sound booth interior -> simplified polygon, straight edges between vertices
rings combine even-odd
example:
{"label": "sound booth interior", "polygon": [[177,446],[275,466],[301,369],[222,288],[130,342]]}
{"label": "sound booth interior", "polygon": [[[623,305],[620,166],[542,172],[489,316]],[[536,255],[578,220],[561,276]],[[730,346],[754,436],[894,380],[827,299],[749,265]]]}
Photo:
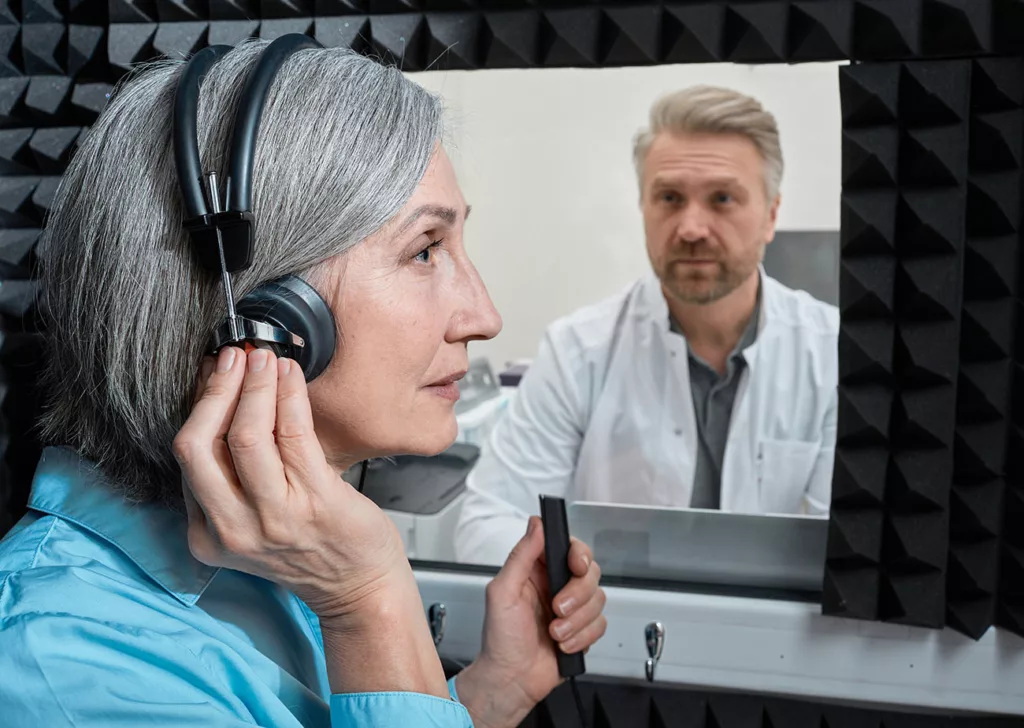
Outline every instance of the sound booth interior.
{"label": "sound booth interior", "polygon": [[[23,513],[40,445],[32,424],[42,402],[39,384],[40,333],[34,313],[35,246],[60,176],[81,134],[99,115],[116,83],[136,64],[161,57],[182,57],[209,45],[296,32],[312,35],[326,46],[346,46],[411,71],[621,67],[701,63],[780,64],[841,61],[842,177],[838,304],[841,312],[838,432],[821,612],[838,617],[955,630],[976,639],[993,627],[1024,638],[1024,528],[1024,463],[1024,330],[1020,261],[1024,116],[1024,0],[796,0],[673,2],[558,0],[14,0],[0,3],[0,535]],[[580,683],[597,726],[815,726],[1022,725],[1022,720],[943,716],[592,678]],[[575,725],[564,685],[535,709],[524,726]]]}

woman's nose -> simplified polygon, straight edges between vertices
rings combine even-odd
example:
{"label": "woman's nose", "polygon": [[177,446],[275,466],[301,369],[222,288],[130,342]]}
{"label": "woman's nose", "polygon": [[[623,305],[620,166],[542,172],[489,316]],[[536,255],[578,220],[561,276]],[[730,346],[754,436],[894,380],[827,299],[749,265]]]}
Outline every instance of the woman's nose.
{"label": "woman's nose", "polygon": [[448,339],[457,341],[488,340],[497,336],[503,325],[502,318],[493,303],[483,281],[474,267],[468,264],[468,274],[464,279],[462,300],[458,310],[453,318],[453,326]]}

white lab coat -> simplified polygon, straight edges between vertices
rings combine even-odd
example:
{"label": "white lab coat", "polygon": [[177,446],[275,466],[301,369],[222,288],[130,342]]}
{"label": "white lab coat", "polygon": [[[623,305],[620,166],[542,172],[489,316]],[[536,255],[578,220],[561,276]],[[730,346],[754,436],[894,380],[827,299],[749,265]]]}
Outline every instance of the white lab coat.
{"label": "white lab coat", "polygon": [[[685,338],[670,332],[668,307],[658,279],[652,273],[623,293],[577,311],[550,325],[504,416],[495,424],[470,475],[455,538],[456,558],[465,563],[501,564],[524,532],[528,515],[539,513],[538,494],[562,496],[565,500],[689,507],[696,465],[698,437],[691,391]],[[744,351],[748,364],[739,383],[724,457],[720,499],[722,511],[751,513],[828,513],[836,432],[839,314],[837,308],[769,278],[762,269],[762,301],[757,340]]]}

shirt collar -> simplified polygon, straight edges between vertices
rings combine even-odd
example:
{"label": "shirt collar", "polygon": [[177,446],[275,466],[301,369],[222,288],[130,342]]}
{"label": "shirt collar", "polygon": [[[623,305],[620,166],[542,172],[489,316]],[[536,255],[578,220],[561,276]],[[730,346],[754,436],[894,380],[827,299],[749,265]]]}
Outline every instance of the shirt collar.
{"label": "shirt collar", "polygon": [[44,450],[34,476],[28,507],[33,510],[52,515],[75,524],[111,544],[132,561],[163,589],[187,606],[193,606],[220,569],[202,564],[192,556],[188,547],[186,517],[160,505],[132,503],[123,498],[97,466],[67,447],[49,447]]}
{"label": "shirt collar", "polygon": [[[729,358],[743,357],[743,352],[755,343],[764,324],[763,308],[763,301],[765,278],[759,266],[758,274],[759,280],[754,309],[742,334]],[[668,321],[669,331],[683,336],[681,328],[668,308],[667,301],[665,301],[664,308]],[[664,300],[664,293],[660,297]]]}

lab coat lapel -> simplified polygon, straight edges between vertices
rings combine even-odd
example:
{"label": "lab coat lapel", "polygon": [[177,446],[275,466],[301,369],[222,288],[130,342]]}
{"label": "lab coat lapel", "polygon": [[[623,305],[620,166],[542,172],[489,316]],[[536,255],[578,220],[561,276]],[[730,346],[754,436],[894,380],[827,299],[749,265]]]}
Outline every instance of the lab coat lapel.
{"label": "lab coat lapel", "polygon": [[664,424],[651,435],[664,444],[664,454],[659,457],[664,462],[657,470],[663,474],[656,486],[661,492],[662,502],[684,508],[690,503],[696,469],[698,433],[690,385],[687,344],[683,336],[670,332],[669,311],[659,280],[651,273],[644,288],[644,301],[653,338],[659,344],[651,349],[668,358],[662,386],[656,388],[661,394],[662,400],[644,403],[653,411],[660,411],[662,416],[655,420]]}
{"label": "lab coat lapel", "polygon": [[776,292],[772,281],[765,273],[763,267],[759,267],[761,282],[761,304],[759,312],[758,333],[754,342],[743,350],[746,365],[737,390],[730,421],[729,434],[723,459],[721,486],[721,506],[723,510],[739,512],[752,512],[758,509],[760,500],[758,462],[759,454],[758,426],[763,399],[760,395],[767,383],[762,381],[767,374],[761,365],[763,352],[771,345],[771,340],[775,333],[771,324]]}

